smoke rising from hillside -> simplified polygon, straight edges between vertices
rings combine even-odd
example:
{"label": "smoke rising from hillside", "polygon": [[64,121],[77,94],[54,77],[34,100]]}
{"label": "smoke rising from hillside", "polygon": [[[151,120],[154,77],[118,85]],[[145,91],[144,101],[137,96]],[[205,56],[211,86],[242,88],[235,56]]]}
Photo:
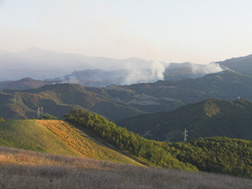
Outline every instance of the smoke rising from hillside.
{"label": "smoke rising from hillside", "polygon": [[193,73],[202,73],[206,74],[220,72],[224,70],[220,67],[220,65],[216,63],[211,63],[206,65],[200,66],[199,65],[197,66],[192,64],[192,69]]}
{"label": "smoke rising from hillside", "polygon": [[25,51],[16,53],[8,52],[0,52],[0,58],[2,67],[0,69],[0,81],[13,80],[18,80],[27,77],[41,80],[58,78],[67,83],[76,83],[91,86],[123,85],[152,82],[169,79],[173,80],[175,77],[179,79],[184,78],[180,75],[191,75],[196,76],[192,78],[195,78],[210,73],[220,72],[223,69],[217,64],[213,63],[206,65],[201,65],[189,63],[170,63],[170,64],[158,61],[152,61],[135,58],[131,58],[123,60],[101,57],[92,57],[75,54],[61,53],[43,50],[36,48],[32,48]]}
{"label": "smoke rising from hillside", "polygon": [[195,78],[203,76],[207,74],[219,72],[224,71],[217,63],[213,63],[206,65],[199,65],[190,63],[174,64],[168,64],[156,61],[144,61],[140,59],[131,58],[126,61],[123,65],[123,69],[110,71],[114,68],[111,66],[111,70],[89,69],[91,70],[75,71],[70,75],[66,76],[64,82],[71,83],[76,83],[81,84],[85,86],[89,86],[104,87],[110,85],[128,85],[132,84],[154,82],[160,80],[178,80],[188,78]]}
{"label": "smoke rising from hillside", "polygon": [[143,64],[137,64],[133,62],[130,62],[129,61],[127,70],[128,68],[129,73],[126,77],[124,83],[125,84],[142,83],[149,82],[153,82],[159,80],[163,80],[164,78],[164,72],[166,68],[166,65],[160,62],[158,62],[148,61],[147,63]]}

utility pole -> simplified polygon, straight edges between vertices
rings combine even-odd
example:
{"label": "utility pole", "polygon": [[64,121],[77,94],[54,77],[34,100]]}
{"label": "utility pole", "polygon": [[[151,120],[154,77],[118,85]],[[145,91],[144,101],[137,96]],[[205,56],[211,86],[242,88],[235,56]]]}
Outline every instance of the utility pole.
{"label": "utility pole", "polygon": [[184,142],[188,141],[187,140],[188,134],[187,135],[188,131],[187,129],[186,131],[186,127],[184,133],[183,131],[184,138]]}

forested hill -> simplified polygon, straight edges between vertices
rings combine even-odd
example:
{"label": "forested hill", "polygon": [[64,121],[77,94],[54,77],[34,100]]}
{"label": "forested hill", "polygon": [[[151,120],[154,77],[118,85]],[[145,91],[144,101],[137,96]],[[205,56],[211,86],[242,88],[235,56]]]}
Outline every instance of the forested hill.
{"label": "forested hill", "polygon": [[159,81],[155,83],[138,84],[126,86],[111,86],[104,88],[95,88],[85,87],[75,84],[59,84],[44,86],[38,89],[33,89],[21,91],[13,90],[5,90],[0,93],[0,116],[6,119],[16,119],[37,117],[37,111],[38,107],[44,107],[44,112],[55,116],[60,117],[67,113],[75,107],[86,109],[104,116],[111,120],[118,120],[127,117],[147,113],[153,113],[165,111],[170,111],[186,104],[195,103],[211,98],[216,98],[224,100],[233,100],[240,96],[245,99],[252,100],[252,77],[231,71],[226,71],[221,73],[207,75],[201,78],[178,81]]}
{"label": "forested hill", "polygon": [[214,99],[206,100],[199,103],[186,105],[170,112],[165,112],[154,114],[149,114],[126,118],[121,120],[116,123],[147,138],[164,141],[183,141],[183,134],[185,127],[188,131],[188,139],[191,140],[203,137],[224,136],[234,138],[252,140],[252,102],[247,100],[241,99],[233,101],[226,101]]}
{"label": "forested hill", "polygon": [[131,107],[127,105],[121,103],[106,95],[95,92],[88,88],[75,84],[58,84],[54,85],[50,85],[44,86],[38,89],[31,89],[22,91],[12,90],[6,90],[0,93],[0,117],[4,117],[6,119],[14,119],[33,118],[37,118],[37,109],[43,107],[43,113],[47,113],[53,115],[57,117],[61,117],[68,112],[74,108],[80,108],[87,109],[105,116],[110,119],[118,119],[122,118],[126,116],[130,116],[144,113],[144,112]]}
{"label": "forested hill", "polygon": [[170,168],[192,170],[196,171],[197,169],[204,171],[237,175],[241,176],[252,177],[252,142],[250,141],[235,139],[231,139],[223,137],[202,138],[186,143],[175,143],[159,142],[151,140],[148,140],[121,127],[116,126],[115,124],[98,115],[87,112],[86,113],[81,110],[74,110],[65,116],[66,120],[76,125],[80,130],[87,130],[97,136],[109,143],[115,146],[125,153],[133,155],[145,164]]}

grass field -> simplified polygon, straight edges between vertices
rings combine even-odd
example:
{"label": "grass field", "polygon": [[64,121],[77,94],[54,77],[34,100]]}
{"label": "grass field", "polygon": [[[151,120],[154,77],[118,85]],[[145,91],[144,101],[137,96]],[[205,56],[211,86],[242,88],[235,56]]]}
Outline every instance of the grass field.
{"label": "grass field", "polygon": [[58,138],[58,137],[42,125],[34,120],[19,120],[15,121],[8,121],[0,123],[0,145],[3,146],[14,147],[16,148],[30,150],[58,154],[75,155],[79,154],[76,152],[69,146]]}
{"label": "grass field", "polygon": [[57,120],[53,121],[47,120],[17,120],[15,121],[8,121],[0,123],[0,146],[14,147],[15,148],[35,151],[40,152],[45,152],[54,154],[71,155],[101,160],[107,160],[113,162],[118,162],[135,165],[140,165],[140,164],[126,156],[100,143],[94,139],[83,132],[80,131],[66,122]]}
{"label": "grass field", "polygon": [[85,133],[79,130],[68,123],[63,121],[53,120],[37,120],[37,123],[38,122],[44,126],[53,133],[60,139],[68,145],[82,156],[88,158],[103,160],[108,160],[114,162],[121,162],[129,164],[133,164],[140,165],[140,164],[131,159],[124,155],[111,149],[107,146],[99,142]]}
{"label": "grass field", "polygon": [[182,189],[186,188],[223,189],[238,188],[247,189],[252,188],[252,180],[229,176],[198,172],[191,172],[167,169],[151,168],[146,168],[137,166],[133,166],[89,159],[85,158],[59,155],[55,155],[29,151],[0,147],[0,188],[18,188],[22,189],[31,188],[88,188],[102,189],[125,188],[129,189],[142,188],[152,189],[155,188],[165,188]]}

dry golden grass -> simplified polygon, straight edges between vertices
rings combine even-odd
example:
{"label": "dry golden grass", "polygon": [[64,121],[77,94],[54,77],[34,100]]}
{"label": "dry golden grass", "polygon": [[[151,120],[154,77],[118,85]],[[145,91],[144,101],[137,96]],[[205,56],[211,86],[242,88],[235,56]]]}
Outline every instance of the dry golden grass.
{"label": "dry golden grass", "polygon": [[140,164],[124,155],[104,145],[92,138],[88,135],[74,127],[68,123],[63,121],[55,120],[37,120],[37,123],[38,122],[44,126],[53,133],[65,143],[73,149],[77,153],[78,153],[83,157],[101,160],[108,160],[114,162],[121,162],[129,164],[140,165]]}
{"label": "dry golden grass", "polygon": [[0,147],[0,165],[18,165],[39,166],[47,166],[72,167],[76,168],[95,169],[110,169],[110,165],[114,170],[114,164],[107,161],[100,161],[92,159],[79,157],[70,156],[62,155],[56,155],[43,153],[24,150],[9,148],[4,147]]}
{"label": "dry golden grass", "polygon": [[84,158],[58,155],[53,155],[35,152],[13,149],[0,147],[0,188],[18,188],[22,189],[33,188],[53,188],[70,189],[68,188],[103,189],[124,188],[130,189],[145,188],[149,189],[158,188],[165,188],[182,189],[186,188],[191,189],[195,188],[214,189],[224,189],[237,188],[248,189],[252,188],[252,180],[223,175],[197,172],[191,172],[167,169],[151,168],[145,168],[137,166],[132,166],[88,159]]}

